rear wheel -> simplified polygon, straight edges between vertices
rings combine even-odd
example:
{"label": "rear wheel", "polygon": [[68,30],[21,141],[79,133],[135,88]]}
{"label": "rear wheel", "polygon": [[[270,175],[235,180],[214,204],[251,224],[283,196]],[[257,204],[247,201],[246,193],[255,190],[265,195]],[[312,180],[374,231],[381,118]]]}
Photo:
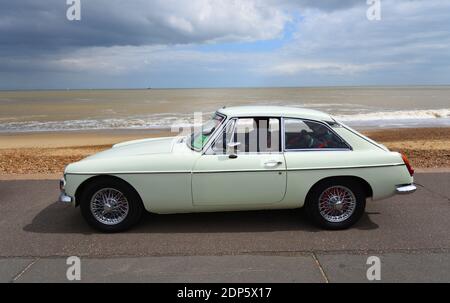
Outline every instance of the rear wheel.
{"label": "rear wheel", "polygon": [[330,229],[344,229],[350,227],[359,220],[364,212],[365,208],[366,197],[362,187],[359,183],[349,180],[328,180],[320,183],[314,186],[308,195],[306,203],[306,211],[313,222],[323,228]]}
{"label": "rear wheel", "polygon": [[141,200],[138,194],[129,185],[122,181],[114,179],[104,179],[95,181],[87,185],[81,195],[81,199],[80,204],[81,212],[88,224],[97,229],[104,232],[118,232],[126,230],[138,222],[141,217],[143,212],[143,208]]}

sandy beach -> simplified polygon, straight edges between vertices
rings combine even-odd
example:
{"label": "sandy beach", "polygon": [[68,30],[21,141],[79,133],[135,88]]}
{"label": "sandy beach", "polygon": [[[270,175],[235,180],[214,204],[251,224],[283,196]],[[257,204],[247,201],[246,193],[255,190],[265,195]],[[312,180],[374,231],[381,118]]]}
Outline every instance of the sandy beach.
{"label": "sandy beach", "polygon": [[[136,139],[153,137],[170,136],[174,134],[168,131],[148,130],[117,130],[113,131],[92,131],[56,132],[0,134],[0,179],[12,179],[31,178],[36,179],[55,178],[61,175],[67,164],[81,159],[87,156],[109,148],[116,143]],[[409,128],[405,129],[387,129],[362,131],[369,137],[385,145],[391,150],[400,151],[407,155],[415,168],[424,169],[450,170],[450,128]]]}
{"label": "sandy beach", "polygon": [[421,170],[434,169],[434,171],[445,170],[450,170],[450,128],[414,128],[392,129],[377,130],[363,131],[363,133],[378,142],[383,144],[393,151],[398,151],[407,155],[414,168]]}

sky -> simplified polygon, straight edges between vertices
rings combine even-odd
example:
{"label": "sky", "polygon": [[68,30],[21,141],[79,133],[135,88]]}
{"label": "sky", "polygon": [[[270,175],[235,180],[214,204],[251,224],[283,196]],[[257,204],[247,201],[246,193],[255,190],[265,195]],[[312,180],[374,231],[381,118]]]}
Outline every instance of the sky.
{"label": "sky", "polygon": [[430,0],[380,0],[380,20],[368,20],[367,11],[375,0],[222,0],[80,0],[80,20],[68,20],[67,11],[71,6],[64,0],[0,0],[0,89],[155,88],[311,86],[416,85],[450,85],[450,1]]}

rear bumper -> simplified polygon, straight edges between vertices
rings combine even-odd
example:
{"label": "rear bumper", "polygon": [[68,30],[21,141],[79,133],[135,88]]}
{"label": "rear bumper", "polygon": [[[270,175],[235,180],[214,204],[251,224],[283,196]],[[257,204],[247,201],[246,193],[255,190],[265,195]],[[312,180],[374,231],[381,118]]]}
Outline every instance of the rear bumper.
{"label": "rear bumper", "polygon": [[396,188],[396,193],[399,194],[409,194],[415,192],[417,188],[414,184],[409,184],[407,185],[403,185]]}

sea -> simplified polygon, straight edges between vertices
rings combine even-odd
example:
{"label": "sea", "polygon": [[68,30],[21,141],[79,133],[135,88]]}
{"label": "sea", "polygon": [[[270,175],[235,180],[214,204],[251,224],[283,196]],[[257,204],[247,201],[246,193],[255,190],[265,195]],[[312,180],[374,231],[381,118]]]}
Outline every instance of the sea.
{"label": "sea", "polygon": [[157,129],[167,129],[192,125],[196,112],[208,117],[219,108],[242,105],[280,105],[314,109],[332,114],[336,119],[356,128],[361,129],[423,127],[450,127],[450,86],[390,86],[388,87],[311,87],[289,88],[238,88],[196,89],[147,89],[113,90],[47,90],[25,91],[0,91],[0,133],[33,132],[53,132],[82,130]]}

